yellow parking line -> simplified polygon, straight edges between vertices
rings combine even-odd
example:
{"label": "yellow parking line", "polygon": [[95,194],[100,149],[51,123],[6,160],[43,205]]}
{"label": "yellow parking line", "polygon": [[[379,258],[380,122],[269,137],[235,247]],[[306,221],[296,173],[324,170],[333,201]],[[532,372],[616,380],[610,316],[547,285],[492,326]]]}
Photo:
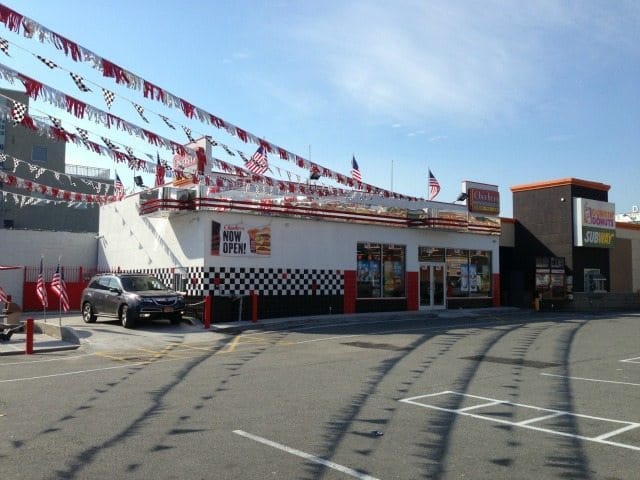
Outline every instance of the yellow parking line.
{"label": "yellow parking line", "polygon": [[237,335],[229,344],[226,350],[221,351],[221,353],[229,353],[234,351],[240,341],[241,335]]}
{"label": "yellow parking line", "polygon": [[175,355],[170,354],[167,349],[158,350],[154,350],[148,349],[140,348],[136,351],[139,351],[151,354],[154,359],[170,357],[173,358],[183,358],[183,357]]}

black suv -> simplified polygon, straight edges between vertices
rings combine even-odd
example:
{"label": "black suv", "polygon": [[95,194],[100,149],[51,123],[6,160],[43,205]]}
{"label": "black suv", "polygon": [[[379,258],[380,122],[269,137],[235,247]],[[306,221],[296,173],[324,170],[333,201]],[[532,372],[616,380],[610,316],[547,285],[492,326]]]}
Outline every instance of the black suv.
{"label": "black suv", "polygon": [[84,322],[89,323],[95,322],[97,316],[119,318],[125,328],[133,328],[138,319],[152,319],[165,318],[176,324],[181,322],[185,306],[183,297],[178,293],[169,289],[158,279],[152,276],[144,274],[100,274],[93,277],[88,285],[83,291],[81,299],[81,309]]}

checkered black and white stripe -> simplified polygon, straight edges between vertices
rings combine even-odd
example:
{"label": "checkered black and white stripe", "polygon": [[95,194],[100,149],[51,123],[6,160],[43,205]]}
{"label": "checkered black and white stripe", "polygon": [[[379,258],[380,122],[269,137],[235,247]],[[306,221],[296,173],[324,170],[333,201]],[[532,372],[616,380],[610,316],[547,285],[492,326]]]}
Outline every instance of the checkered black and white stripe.
{"label": "checkered black and white stripe", "polygon": [[55,127],[59,129],[62,129],[62,123],[60,119],[56,117],[49,115],[49,118]]}
{"label": "checkered black and white stripe", "polygon": [[310,269],[275,269],[263,268],[217,267],[205,269],[201,267],[188,268],[187,275],[189,279],[186,285],[187,294],[197,296],[205,295],[209,292],[214,292],[218,295],[228,296],[247,295],[252,291],[260,295],[271,296],[289,296],[322,295],[344,295],[344,279],[343,272],[338,270]]}
{"label": "checkered black and white stripe", "polygon": [[118,149],[118,146],[113,143],[112,141],[105,137],[101,137],[102,141],[104,142],[107,147],[113,150]]}
{"label": "checkered black and white stripe", "polygon": [[52,69],[57,68],[57,64],[50,60],[46,58],[39,55],[36,55],[37,58],[42,62],[49,68]]}
{"label": "checkered black and white stripe", "polygon": [[91,89],[87,87],[84,81],[83,77],[72,72],[70,72],[70,75],[79,89],[84,92],[88,92],[92,90]]}
{"label": "checkered black and white stripe", "polygon": [[89,140],[88,131],[84,129],[77,127],[76,128],[78,134],[82,140],[82,141],[86,142]]}
{"label": "checkered black and white stripe", "polygon": [[26,115],[27,110],[27,106],[23,103],[14,101],[11,113],[12,118],[14,126],[22,122]]}
{"label": "checkered black and white stripe", "polygon": [[194,138],[192,136],[192,131],[190,128],[183,126],[182,127],[186,135],[190,142],[195,142]]}
{"label": "checkered black and white stripe", "polygon": [[107,106],[110,109],[115,99],[115,94],[111,91],[107,89],[103,88],[102,87],[103,95],[104,99]]}
{"label": "checkered black and white stripe", "polygon": [[168,127],[175,130],[175,126],[169,121],[168,117],[167,117],[163,115],[159,115],[160,117],[165,123]]}
{"label": "checkered black and white stripe", "polygon": [[148,119],[145,117],[144,112],[144,108],[140,105],[136,103],[133,103],[134,106],[136,110],[142,119],[147,123],[149,123]]}
{"label": "checkered black and white stripe", "polygon": [[2,38],[0,38],[0,50],[6,54],[7,56],[11,56],[9,54],[9,43],[6,39]]}

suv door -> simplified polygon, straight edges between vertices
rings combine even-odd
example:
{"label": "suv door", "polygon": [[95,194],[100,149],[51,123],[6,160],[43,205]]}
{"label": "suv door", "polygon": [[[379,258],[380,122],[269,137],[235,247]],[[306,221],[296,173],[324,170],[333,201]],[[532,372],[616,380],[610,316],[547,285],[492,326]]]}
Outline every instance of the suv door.
{"label": "suv door", "polygon": [[117,316],[122,299],[122,287],[117,277],[107,277],[106,289],[104,290],[103,305],[103,313],[107,315]]}

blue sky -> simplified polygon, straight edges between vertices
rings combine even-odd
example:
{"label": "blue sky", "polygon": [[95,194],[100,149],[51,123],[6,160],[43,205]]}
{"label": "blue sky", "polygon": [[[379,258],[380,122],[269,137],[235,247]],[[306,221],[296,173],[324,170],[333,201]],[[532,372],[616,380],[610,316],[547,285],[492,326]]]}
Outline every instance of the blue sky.
{"label": "blue sky", "polygon": [[[510,186],[571,176],[612,185],[608,196],[620,214],[640,204],[639,174],[640,132],[640,2],[634,1],[410,1],[234,1],[114,0],[103,2],[34,0],[30,2],[3,0],[7,6],[201,108],[290,151],[347,175],[354,154],[365,182],[410,196],[427,197],[427,172],[429,167],[442,185],[439,201],[455,201],[463,179],[499,185],[503,216],[512,216]],[[111,89],[113,81],[92,75],[89,67],[69,61],[51,46],[24,39],[0,26],[0,36],[57,62]],[[0,56],[1,63],[76,96],[73,86],[17,50],[10,58]],[[69,148],[67,162],[115,167],[108,158],[92,156],[86,150]],[[234,146],[235,139],[214,128],[194,123],[194,129]],[[154,123],[145,127],[183,143],[186,139]],[[122,95],[134,101],[144,100],[138,91],[122,90]],[[120,177],[131,187],[133,174],[118,166]],[[292,165],[272,156],[271,163],[293,171]],[[105,108],[98,95],[85,100],[99,108]],[[256,147],[237,145],[250,155]],[[219,156],[240,166],[239,159]],[[134,113],[126,118],[140,124]],[[52,111],[47,105],[32,107]],[[181,118],[175,109],[171,118]]]}

